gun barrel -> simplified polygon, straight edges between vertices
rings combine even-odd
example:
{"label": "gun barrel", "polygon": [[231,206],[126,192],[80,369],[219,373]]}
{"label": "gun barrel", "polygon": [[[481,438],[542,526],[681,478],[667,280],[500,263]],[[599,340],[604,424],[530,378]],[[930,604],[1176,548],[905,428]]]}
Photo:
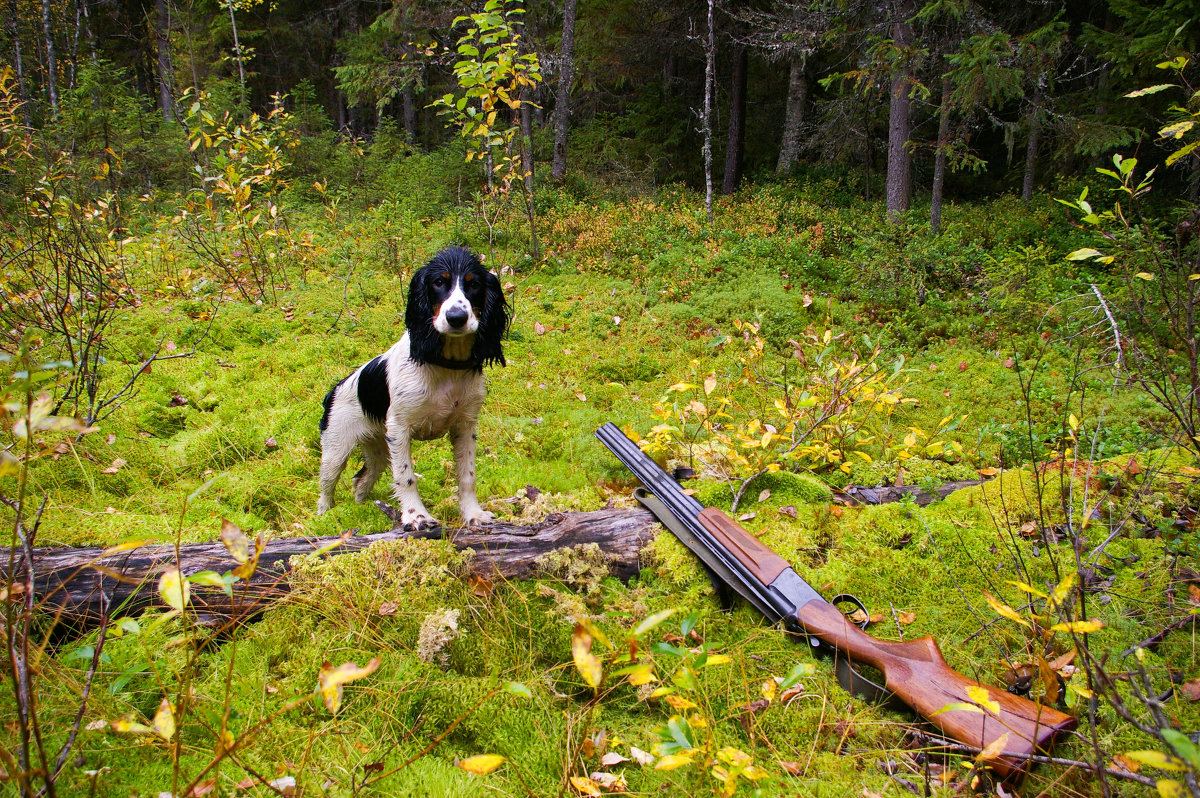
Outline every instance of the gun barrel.
{"label": "gun barrel", "polygon": [[610,422],[598,429],[595,435],[667,508],[691,534],[695,542],[704,548],[704,552],[693,551],[701,560],[718,567],[732,588],[753,605],[772,623],[793,619],[798,608],[785,594],[764,583],[724,547],[715,541],[712,534],[700,521],[700,513],[705,509],[703,505],[688,494],[615,425]]}

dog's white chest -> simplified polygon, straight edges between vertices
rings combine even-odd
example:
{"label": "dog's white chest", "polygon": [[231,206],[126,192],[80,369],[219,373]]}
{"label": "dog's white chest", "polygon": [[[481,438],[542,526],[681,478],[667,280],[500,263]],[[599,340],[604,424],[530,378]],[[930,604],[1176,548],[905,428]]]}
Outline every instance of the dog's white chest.
{"label": "dog's white chest", "polygon": [[419,440],[430,440],[443,436],[453,428],[477,417],[484,395],[483,380],[473,375],[469,378],[439,381],[428,389],[408,419],[413,438]]}

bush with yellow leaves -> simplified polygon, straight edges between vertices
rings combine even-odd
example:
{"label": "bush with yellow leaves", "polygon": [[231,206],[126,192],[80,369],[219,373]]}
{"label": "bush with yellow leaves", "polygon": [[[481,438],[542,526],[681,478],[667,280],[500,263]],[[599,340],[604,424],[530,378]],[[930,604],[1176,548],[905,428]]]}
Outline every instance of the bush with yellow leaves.
{"label": "bush with yellow leaves", "polygon": [[791,355],[783,359],[769,355],[758,323],[735,321],[736,335],[720,340],[723,347],[741,343],[738,373],[720,376],[714,371],[704,374],[699,361],[691,362],[693,382],[676,383],[653,407],[660,421],[643,437],[635,435],[642,449],[661,460],[672,456],[699,464],[701,472],[729,482],[733,490],[735,511],[748,484],[760,475],[781,469],[818,471],[837,469],[848,473],[855,458],[870,464],[875,456],[931,456],[951,451],[961,454],[961,445],[937,439],[951,424],[942,424],[932,437],[912,426],[901,441],[892,441],[888,424],[899,405],[915,401],[904,397],[903,356],[889,366],[881,362],[882,346],[864,334],[861,343],[827,328],[819,332],[811,326],[798,340],[790,339]]}

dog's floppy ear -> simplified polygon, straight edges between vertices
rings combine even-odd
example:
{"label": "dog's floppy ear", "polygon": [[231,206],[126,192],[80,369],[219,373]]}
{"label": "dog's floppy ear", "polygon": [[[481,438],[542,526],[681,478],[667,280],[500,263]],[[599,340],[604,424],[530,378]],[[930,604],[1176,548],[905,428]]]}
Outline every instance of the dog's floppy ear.
{"label": "dog's floppy ear", "polygon": [[482,365],[497,363],[503,366],[507,365],[502,350],[502,339],[507,330],[510,321],[509,308],[499,280],[493,273],[484,270],[485,295],[471,358]]}
{"label": "dog's floppy ear", "polygon": [[419,363],[424,363],[441,356],[441,343],[440,336],[433,325],[433,311],[429,304],[429,294],[427,282],[431,270],[426,266],[415,273],[410,284],[405,315],[405,322],[409,337],[411,359]]}

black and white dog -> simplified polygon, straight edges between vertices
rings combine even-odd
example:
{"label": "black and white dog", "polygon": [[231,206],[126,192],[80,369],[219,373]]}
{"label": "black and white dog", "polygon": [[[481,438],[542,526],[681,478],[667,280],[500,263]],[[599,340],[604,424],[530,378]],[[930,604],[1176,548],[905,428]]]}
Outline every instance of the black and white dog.
{"label": "black and white dog", "polygon": [[353,480],[355,501],[364,502],[389,462],[403,525],[422,526],[436,524],[419,497],[411,455],[411,441],[449,436],[453,445],[462,522],[469,526],[493,521],[493,514],[482,509],[477,499],[475,466],[477,418],[486,393],[483,366],[495,363],[505,365],[501,340],[509,322],[509,310],[499,282],[467,248],[449,247],[436,254],[411,280],[405,316],[406,334],[384,354],[375,358],[332,388],[324,399],[324,413],[320,422],[322,455],[318,515],[330,510],[337,481],[356,445],[362,448],[365,463]]}

